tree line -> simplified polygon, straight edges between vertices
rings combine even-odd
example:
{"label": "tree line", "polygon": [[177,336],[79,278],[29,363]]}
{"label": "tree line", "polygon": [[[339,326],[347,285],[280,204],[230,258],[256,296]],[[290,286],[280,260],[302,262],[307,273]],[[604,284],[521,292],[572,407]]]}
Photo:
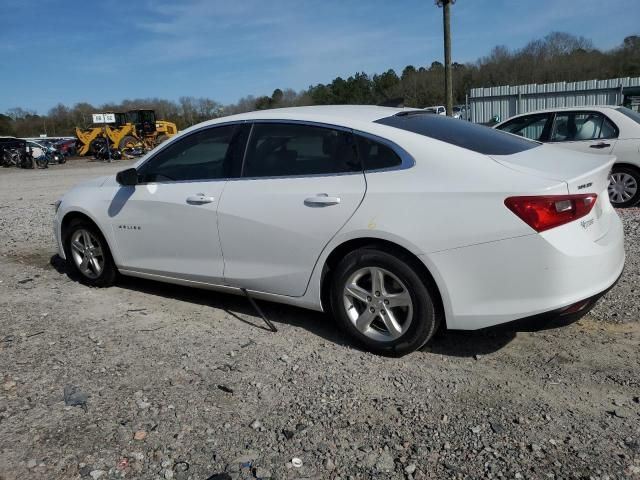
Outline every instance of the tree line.
{"label": "tree line", "polygon": [[[248,111],[291,106],[337,104],[395,104],[421,108],[444,103],[444,65],[436,60],[427,66],[406,66],[399,74],[392,69],[382,73],[370,75],[360,71],[347,78],[338,77],[328,84],[319,83],[301,91],[277,88],[270,96],[248,96],[231,105],[224,105],[210,98],[181,97],[177,101],[155,98],[125,100],[118,104],[112,103],[98,105],[82,102],[69,107],[62,104],[55,105],[45,116],[17,107],[0,114],[0,135],[14,135],[20,137],[36,136],[43,133],[53,136],[73,135],[76,126],[84,128],[91,126],[91,113],[107,111],[124,111],[143,108],[155,109],[158,118],[175,122],[179,129],[213,118]],[[463,103],[470,88],[495,86],[640,76],[640,35],[629,36],[617,47],[607,51],[596,49],[591,40],[561,32],[554,32],[541,39],[533,40],[520,49],[511,49],[503,45],[494,47],[487,56],[466,64],[453,63],[453,87],[454,103]]]}

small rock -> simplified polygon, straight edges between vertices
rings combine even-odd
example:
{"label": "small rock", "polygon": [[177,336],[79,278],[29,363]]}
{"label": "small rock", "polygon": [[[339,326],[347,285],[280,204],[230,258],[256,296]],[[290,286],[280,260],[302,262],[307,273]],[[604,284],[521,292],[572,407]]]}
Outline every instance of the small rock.
{"label": "small rock", "polygon": [[166,469],[164,472],[164,478],[167,480],[173,479],[174,478],[174,474],[173,470],[169,469]]}
{"label": "small rock", "polygon": [[393,471],[395,467],[394,459],[392,455],[388,451],[384,451],[379,457],[375,465],[376,469],[382,472],[389,471]]}
{"label": "small rock", "polygon": [[97,480],[101,478],[106,475],[107,472],[103,470],[92,470],[89,475],[93,480]]}
{"label": "small rock", "polygon": [[66,385],[64,388],[64,397],[65,405],[70,406],[77,406],[86,407],[86,403],[88,399],[88,395],[80,390],[79,387],[72,385]]}
{"label": "small rock", "polygon": [[8,391],[13,389],[16,388],[16,384],[17,385],[15,381],[10,380],[3,383],[3,390]]}
{"label": "small rock", "polygon": [[335,464],[331,458],[327,458],[324,463],[324,468],[330,471],[333,471],[335,468]]}
{"label": "small rock", "polygon": [[483,356],[479,354],[475,354],[474,357],[475,360],[480,360],[482,357]]}
{"label": "small rock", "polygon": [[413,464],[410,464],[404,469],[405,473],[409,475],[413,474],[416,470],[416,465],[412,463]]}
{"label": "small rock", "polygon": [[27,463],[26,465],[28,469],[32,469],[36,467],[37,465],[37,461],[34,459],[30,459]]}
{"label": "small rock", "polygon": [[502,425],[496,422],[490,422],[490,426],[492,431],[497,434],[499,434],[503,433],[505,429],[504,428]]}
{"label": "small rock", "polygon": [[482,426],[480,425],[469,428],[471,431],[472,432],[476,434],[480,433],[482,429]]}
{"label": "small rock", "polygon": [[281,361],[287,364],[290,359],[288,355],[284,354],[278,359]]}
{"label": "small rock", "polygon": [[262,467],[259,467],[255,469],[254,474],[257,479],[270,479],[272,476],[271,471],[268,470]]}
{"label": "small rock", "polygon": [[262,428],[262,423],[258,420],[253,420],[255,421],[251,423],[250,427],[255,430],[258,430]]}
{"label": "small rock", "polygon": [[292,457],[291,463],[294,468],[301,468],[303,464],[302,460],[299,458],[298,457],[294,457],[293,459]]}
{"label": "small rock", "polygon": [[137,440],[141,441],[145,439],[147,435],[147,432],[142,430],[135,432],[134,437],[135,440]]}

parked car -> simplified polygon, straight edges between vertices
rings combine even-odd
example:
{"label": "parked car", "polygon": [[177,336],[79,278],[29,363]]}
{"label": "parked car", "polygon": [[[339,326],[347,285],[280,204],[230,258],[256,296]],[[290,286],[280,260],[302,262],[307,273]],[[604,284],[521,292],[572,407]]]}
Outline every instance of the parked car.
{"label": "parked car", "polygon": [[453,107],[453,112],[452,116],[459,119],[468,120],[468,113],[467,109],[465,105],[457,105]]}
{"label": "parked car", "polygon": [[607,162],[610,154],[617,157],[610,176],[609,194],[612,204],[617,207],[627,207],[636,205],[640,200],[640,114],[624,107],[606,106],[592,106],[543,110],[516,116],[495,126],[495,128],[539,141],[582,152],[600,154],[604,155],[603,162]]}
{"label": "parked car", "polygon": [[240,294],[332,313],[340,325],[359,342],[374,352],[403,354],[424,346],[441,324],[453,329],[477,329],[547,312],[566,315],[588,307],[621,275],[624,259],[622,224],[607,196],[608,173],[615,159],[589,156],[532,141],[489,128],[421,111],[369,106],[317,106],[258,111],[213,120],[191,127],[147,154],[132,168],[76,186],[57,203],[54,223],[59,252],[85,284],[102,287],[112,285],[119,274]]}
{"label": "parked car", "polygon": [[36,161],[41,160],[41,162],[46,158],[47,165],[50,163],[56,163],[61,164],[66,162],[66,157],[51,143],[53,142],[47,140],[43,141],[39,141],[27,140],[27,145],[31,152],[31,154]]}
{"label": "parked car", "polygon": [[440,115],[446,115],[446,110],[445,106],[435,106],[431,107],[428,107],[423,110]]}
{"label": "parked car", "polygon": [[53,146],[64,156],[66,162],[66,157],[72,156],[76,156],[76,139],[65,139],[57,141]]}

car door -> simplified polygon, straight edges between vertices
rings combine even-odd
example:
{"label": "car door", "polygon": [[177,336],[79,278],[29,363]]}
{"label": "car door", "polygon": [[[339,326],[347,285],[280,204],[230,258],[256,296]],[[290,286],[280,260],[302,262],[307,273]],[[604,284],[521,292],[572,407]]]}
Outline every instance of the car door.
{"label": "car door", "polygon": [[364,196],[366,187],[363,170],[358,160],[352,132],[335,128],[301,123],[258,122],[253,125],[248,144],[241,178],[227,183],[218,211],[219,230],[225,262],[224,276],[227,284],[254,290],[290,296],[303,296],[316,261],[325,246],[354,213]]}
{"label": "car door", "polygon": [[109,211],[122,269],[169,276],[195,281],[221,283],[223,276],[223,261],[217,226],[217,209],[227,179],[239,173],[244,144],[244,127],[238,124],[203,128],[180,138],[163,148],[138,168],[139,184],[134,187],[120,187],[112,200]]}
{"label": "car door", "polygon": [[595,154],[609,154],[613,151],[618,135],[619,130],[613,122],[602,113],[593,111],[564,111],[555,113],[552,131],[548,142],[564,148]]}

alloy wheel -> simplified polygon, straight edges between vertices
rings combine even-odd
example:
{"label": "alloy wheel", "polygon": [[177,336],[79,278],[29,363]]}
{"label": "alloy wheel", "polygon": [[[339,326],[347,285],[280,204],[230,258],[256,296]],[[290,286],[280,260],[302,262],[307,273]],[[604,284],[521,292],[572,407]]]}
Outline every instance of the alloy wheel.
{"label": "alloy wheel", "polygon": [[413,319],[413,302],[409,291],[405,284],[395,275],[387,270],[376,267],[368,267],[357,270],[350,276],[343,289],[343,302],[348,318],[361,333],[370,338],[377,341],[394,341],[406,333]]}
{"label": "alloy wheel", "polygon": [[105,259],[101,244],[98,238],[88,230],[84,229],[78,229],[72,234],[70,242],[71,252],[74,262],[80,272],[89,279],[94,279],[98,278],[104,269]]}

